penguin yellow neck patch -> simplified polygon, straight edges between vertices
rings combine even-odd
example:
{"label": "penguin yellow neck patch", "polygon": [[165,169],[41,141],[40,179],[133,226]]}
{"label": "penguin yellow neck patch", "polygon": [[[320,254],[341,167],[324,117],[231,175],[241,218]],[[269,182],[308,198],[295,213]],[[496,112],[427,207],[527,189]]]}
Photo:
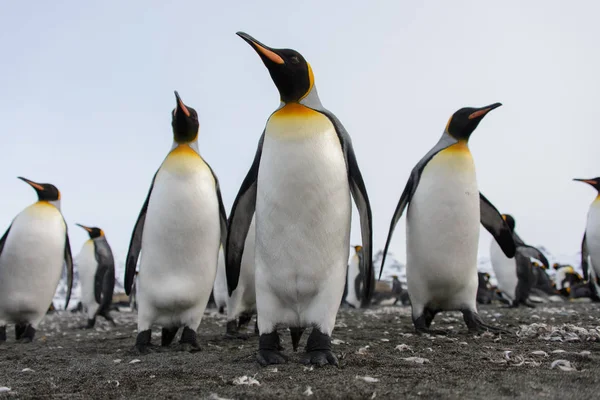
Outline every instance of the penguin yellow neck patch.
{"label": "penguin yellow neck patch", "polygon": [[266,134],[270,136],[274,136],[287,139],[295,139],[306,138],[315,135],[322,134],[334,129],[330,120],[324,115],[316,111],[297,103],[288,103],[272,115],[267,123]]}
{"label": "penguin yellow neck patch", "polygon": [[308,71],[309,77],[309,87],[307,91],[300,99],[300,101],[306,97],[307,97],[313,88],[314,84],[314,75],[310,64],[307,62]]}
{"label": "penguin yellow neck patch", "polygon": [[469,153],[470,155],[470,152],[467,141],[463,140],[459,140],[457,143],[443,150],[443,152],[452,153],[456,152],[463,153]]}
{"label": "penguin yellow neck patch", "polygon": [[199,169],[206,168],[206,164],[199,154],[187,144],[180,144],[170,152],[163,164],[163,167],[170,172],[178,174],[182,174],[191,173]]}

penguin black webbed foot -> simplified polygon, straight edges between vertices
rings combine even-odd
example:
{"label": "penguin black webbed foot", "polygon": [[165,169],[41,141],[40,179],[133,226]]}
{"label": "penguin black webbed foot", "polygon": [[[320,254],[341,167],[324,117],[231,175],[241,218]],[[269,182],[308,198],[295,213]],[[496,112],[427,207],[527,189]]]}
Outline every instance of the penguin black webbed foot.
{"label": "penguin black webbed foot", "polygon": [[273,350],[259,349],[257,355],[257,360],[261,366],[266,366],[272,364],[283,364],[288,361],[288,357],[279,351],[277,350]]}
{"label": "penguin black webbed foot", "polygon": [[239,332],[239,328],[237,323],[236,320],[231,320],[227,322],[226,329],[225,338],[228,339],[239,339],[246,340],[251,336],[246,333]]}
{"label": "penguin black webbed foot", "polygon": [[510,334],[511,332],[502,328],[489,325],[484,323],[480,316],[475,312],[468,310],[463,310],[463,317],[466,324],[470,333],[479,333],[488,332],[502,334]]}
{"label": "penguin black webbed foot", "polygon": [[1,343],[5,342],[7,338],[6,335],[6,326],[0,326],[0,343]]}
{"label": "penguin black webbed foot", "polygon": [[278,332],[274,331],[270,333],[260,335],[259,340],[259,349],[257,355],[257,360],[261,366],[265,366],[271,364],[282,364],[288,362],[288,357],[280,352],[283,348],[280,343]]}
{"label": "penguin black webbed foot", "polygon": [[16,334],[17,338],[17,342],[22,343],[30,343],[33,341],[36,331],[30,324],[26,325],[19,325],[15,327]]}
{"label": "penguin black webbed foot", "polygon": [[193,330],[186,326],[183,330],[179,344],[179,351],[186,351],[192,353],[201,351],[201,348],[198,343],[197,338],[197,333]]}
{"label": "penguin black webbed foot", "polygon": [[144,355],[149,353],[153,351],[153,347],[154,347],[151,343],[151,330],[149,329],[138,333],[136,340],[135,346],[132,350],[135,354]]}
{"label": "penguin black webbed foot", "polygon": [[418,335],[428,334],[431,335],[440,335],[445,336],[449,335],[450,332],[445,330],[425,328],[420,327],[420,328],[415,327],[415,330]]}
{"label": "penguin black webbed foot", "polygon": [[305,347],[306,353],[301,359],[301,363],[306,364],[313,364],[318,366],[331,365],[339,366],[337,358],[331,351],[331,336],[321,332],[315,327],[308,338],[306,348]]}

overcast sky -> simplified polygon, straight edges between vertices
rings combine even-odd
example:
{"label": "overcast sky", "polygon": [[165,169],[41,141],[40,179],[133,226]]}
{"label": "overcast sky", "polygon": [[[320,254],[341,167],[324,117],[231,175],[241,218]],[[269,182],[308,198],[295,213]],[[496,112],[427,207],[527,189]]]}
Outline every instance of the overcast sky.
{"label": "overcast sky", "polygon": [[[531,244],[543,244],[556,254],[572,254],[579,250],[589,204],[596,197],[592,187],[571,181],[576,177],[586,178],[599,176],[600,59],[598,50],[600,3],[593,1],[468,1],[386,2],[352,1],[261,2],[137,1],[4,2],[0,9],[0,69],[1,195],[0,224],[3,232],[17,213],[37,199],[33,190],[15,177],[56,184],[62,194],[63,213],[69,225],[74,254],[88,236],[75,222],[103,227],[118,258],[124,258],[135,222],[153,175],[172,145],[171,112],[175,104],[173,90],[178,90],[184,101],[198,111],[200,122],[199,146],[202,154],[218,175],[228,213],[255,153],[257,142],[269,114],[279,105],[278,93],[258,55],[234,33],[241,29],[273,48],[296,48],[311,63],[322,104],[338,116],[351,135],[373,208],[375,251],[384,245],[392,214],[414,164],[436,143],[450,115],[459,108],[501,102],[505,105],[489,114],[470,138],[480,189],[501,211],[514,214],[520,235]],[[391,248],[399,260],[405,260],[405,218],[398,225]],[[481,234],[480,255],[488,255],[490,235]],[[352,243],[359,243],[358,219],[353,219]]]}

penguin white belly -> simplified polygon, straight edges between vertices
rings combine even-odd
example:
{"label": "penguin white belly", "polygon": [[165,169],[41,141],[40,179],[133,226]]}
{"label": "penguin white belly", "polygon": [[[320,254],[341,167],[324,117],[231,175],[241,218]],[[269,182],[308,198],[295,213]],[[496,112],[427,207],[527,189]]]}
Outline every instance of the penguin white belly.
{"label": "penguin white belly", "polygon": [[347,289],[346,302],[351,305],[355,308],[360,308],[360,301],[356,293],[357,290],[356,285],[356,279],[360,272],[359,267],[359,258],[355,254],[352,258],[348,267],[347,280]]}
{"label": "penguin white belly", "polygon": [[66,227],[60,211],[51,204],[44,202],[38,202],[26,208],[14,219],[2,253],[0,257],[0,327],[8,322],[23,323],[31,323],[35,329],[46,312],[54,296],[61,274],[63,265],[66,231]]}
{"label": "penguin white belly", "polygon": [[351,216],[350,194],[345,161],[337,134],[330,120],[321,114],[296,104],[289,104],[272,115],[267,124],[257,184],[256,217],[256,288],[259,330],[261,334],[269,333],[278,325],[298,327],[317,326],[325,334],[331,335],[343,292],[348,257]]}
{"label": "penguin white belly", "polygon": [[600,195],[592,204],[589,209],[586,230],[586,242],[594,270],[596,276],[600,276]]}
{"label": "penguin white belly", "polygon": [[436,154],[425,167],[416,191],[409,206],[407,218],[407,288],[411,299],[414,317],[418,317],[425,306],[439,310],[476,309],[476,295],[478,283],[477,266],[477,254],[480,218],[480,201],[474,163],[467,146],[460,142]]}
{"label": "penguin white belly", "polygon": [[81,300],[89,320],[94,317],[98,307],[95,296],[95,276],[97,269],[97,261],[95,257],[95,250],[93,240],[87,240],[84,244],[80,252],[77,257],[76,265],[79,272],[79,277],[81,285]]}
{"label": "penguin white belly", "polygon": [[214,282],[213,289],[214,299],[218,309],[226,307],[227,306],[228,294],[226,272],[224,254],[222,248],[219,251],[216,277]]}
{"label": "penguin white belly", "polygon": [[512,300],[514,300],[516,296],[516,289],[518,282],[516,263],[515,258],[508,259],[496,241],[492,239],[490,250],[491,263],[497,282],[498,289],[507,295]]}
{"label": "penguin white belly", "polygon": [[227,303],[228,313],[228,321],[237,319],[242,313],[255,312],[256,310],[255,270],[255,238],[256,234],[255,217],[253,217],[245,243],[244,250],[241,261],[240,274],[237,287],[229,298]]}
{"label": "penguin white belly", "polygon": [[214,179],[210,170],[198,154],[186,145],[181,145],[170,153],[158,172],[150,198],[143,232],[141,260],[137,284],[138,314],[138,330],[147,330],[153,322],[165,326],[187,326],[196,331],[207,304],[215,278],[220,240],[219,210]]}

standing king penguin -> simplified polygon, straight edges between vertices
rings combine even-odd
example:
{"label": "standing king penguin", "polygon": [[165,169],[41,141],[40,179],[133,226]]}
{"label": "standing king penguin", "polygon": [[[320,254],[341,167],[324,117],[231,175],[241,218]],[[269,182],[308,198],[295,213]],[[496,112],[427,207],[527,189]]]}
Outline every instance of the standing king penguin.
{"label": "standing king penguin", "polygon": [[361,308],[361,301],[364,296],[363,284],[364,280],[363,274],[365,273],[360,269],[363,265],[362,260],[362,246],[358,245],[354,246],[355,254],[351,257],[347,272],[346,283],[347,288],[346,293],[345,302],[353,308]]}
{"label": "standing king penguin", "polygon": [[407,284],[412,307],[413,324],[418,332],[427,332],[436,313],[440,311],[460,310],[470,331],[499,330],[484,323],[477,313],[476,298],[478,285],[477,258],[480,222],[496,239],[508,257],[515,256],[515,246],[510,229],[496,209],[478,190],[474,161],[468,146],[469,137],[487,113],[502,105],[496,103],[480,108],[462,108],[451,116],[439,141],[414,167],[393,216],[383,254],[381,269],[383,271],[385,259],[394,229],[404,210],[408,206],[406,230],[407,238]]}
{"label": "standing king penguin", "polygon": [[209,299],[215,278],[220,244],[225,242],[227,231],[227,220],[217,177],[199,153],[198,140],[199,125],[197,112],[184,104],[176,91],[176,107],[172,112],[172,124],[174,140],[171,150],[156,173],[132,234],[126,262],[125,289],[129,295],[134,280],[137,262],[141,250],[143,249],[136,286],[138,307],[138,333],[135,346],[139,352],[146,353],[151,343],[151,325],[155,323],[162,326],[161,346],[168,346],[173,340],[179,328],[183,327],[180,343],[182,348],[192,351],[200,350],[196,333]]}
{"label": "standing king penguin", "polygon": [[231,211],[229,233],[226,249],[228,286],[230,293],[237,288],[244,243],[255,211],[256,222],[255,269],[259,338],[258,362],[262,365],[286,362],[286,356],[282,353],[277,328],[281,326],[290,326],[293,347],[296,351],[303,329],[313,326],[302,362],[322,365],[339,363],[331,351],[331,336],[343,294],[349,249],[351,221],[351,193],[354,198],[360,217],[364,255],[365,287],[371,288],[372,250],[372,224],[369,200],[348,133],[336,117],[322,106],[318,96],[311,67],[301,54],[293,50],[269,48],[245,33],[237,33],[256,51],[267,68],[280,94],[281,105],[269,118],[259,142],[253,164],[242,184]]}
{"label": "standing king penguin", "polygon": [[20,177],[18,177],[36,190],[39,200],[26,208],[15,217],[8,229],[0,239],[0,342],[6,341],[6,323],[15,323],[16,339],[26,342],[32,341],[37,328],[47,311],[59,283],[64,260],[67,270],[67,293],[65,306],[67,310],[71,294],[73,279],[73,265],[67,227],[60,210],[60,193],[56,187],[46,183],[42,184]]}
{"label": "standing king penguin", "polygon": [[115,327],[114,319],[110,316],[109,310],[112,303],[115,281],[115,272],[114,259],[111,248],[102,229],[95,227],[89,227],[79,224],[75,224],[88,232],[90,239],[85,242],[80,252],[76,258],[76,265],[78,269],[81,283],[82,299],[82,303],[86,311],[88,319],[85,328],[89,329],[94,327],[97,315],[102,316]]}
{"label": "standing king penguin", "polygon": [[591,204],[588,212],[586,228],[582,241],[581,260],[582,268],[585,280],[589,282],[592,293],[592,299],[595,301],[600,301],[600,209],[600,176],[593,179],[575,179],[573,180],[586,183],[597,189],[597,196]]}
{"label": "standing king penguin", "polygon": [[530,258],[535,258],[542,262],[545,267],[549,268],[548,261],[541,251],[534,247],[525,244],[516,232],[515,227],[516,223],[514,218],[509,214],[503,214],[502,216],[511,230],[516,248],[516,252],[514,258],[508,258],[500,247],[496,241],[492,241],[490,247],[490,254],[491,262],[498,285],[498,289],[504,293],[511,301],[511,308],[517,307],[521,304],[533,308],[536,306],[529,300],[530,293],[535,281],[535,277]]}

